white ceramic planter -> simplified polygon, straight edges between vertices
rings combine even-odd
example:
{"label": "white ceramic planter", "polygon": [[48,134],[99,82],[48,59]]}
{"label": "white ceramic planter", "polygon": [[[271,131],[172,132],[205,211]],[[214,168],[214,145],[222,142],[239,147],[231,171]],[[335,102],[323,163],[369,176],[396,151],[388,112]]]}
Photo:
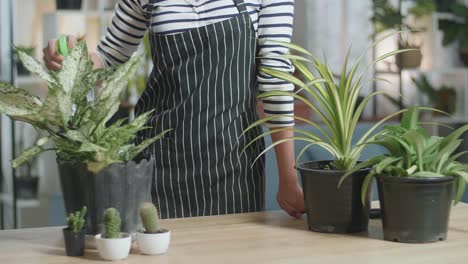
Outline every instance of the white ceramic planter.
{"label": "white ceramic planter", "polygon": [[167,229],[166,232],[160,233],[145,233],[137,232],[136,234],[138,246],[141,253],[148,255],[153,255],[164,254],[168,249],[170,242],[171,233]]}
{"label": "white ceramic planter", "polygon": [[101,238],[101,234],[95,235],[95,241],[98,252],[101,257],[106,260],[121,260],[127,258],[130,252],[132,240],[130,234],[126,233],[121,233],[120,238],[113,239]]}

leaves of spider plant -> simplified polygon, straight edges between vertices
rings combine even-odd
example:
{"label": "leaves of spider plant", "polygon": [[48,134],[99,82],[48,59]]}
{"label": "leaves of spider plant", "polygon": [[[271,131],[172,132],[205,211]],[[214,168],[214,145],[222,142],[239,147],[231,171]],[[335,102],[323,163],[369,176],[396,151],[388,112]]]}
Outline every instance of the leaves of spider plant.
{"label": "leaves of spider plant", "polygon": [[384,170],[385,168],[398,161],[402,159],[401,157],[395,157],[389,156],[391,157],[387,157],[380,161],[378,164],[374,165],[374,170],[376,174],[381,174]]}
{"label": "leaves of spider plant", "polygon": [[443,177],[446,175],[442,175],[442,174],[430,171],[419,171],[414,173],[410,176],[415,177],[423,177],[427,178],[438,177]]}
{"label": "leaves of spider plant", "polygon": [[456,180],[456,193],[455,197],[454,202],[455,205],[459,203],[459,202],[462,198],[464,193],[465,193],[466,185],[466,181],[464,178],[460,177],[456,177],[455,182]]}
{"label": "leaves of spider plant", "polygon": [[366,161],[359,163],[353,167],[347,170],[344,174],[340,179],[339,184],[338,182],[338,187],[340,187],[344,180],[351,175],[356,172],[362,169],[371,167],[380,162],[387,157],[383,156],[376,156]]}
{"label": "leaves of spider plant", "polygon": [[369,174],[368,173],[364,179],[361,189],[361,201],[363,205],[366,205],[367,203],[367,193],[370,185],[371,187],[375,174],[375,172],[371,171]]}
{"label": "leaves of spider plant", "polygon": [[410,107],[403,115],[402,117],[401,126],[406,129],[409,130],[415,129],[418,125],[419,119],[419,108],[417,107]]}

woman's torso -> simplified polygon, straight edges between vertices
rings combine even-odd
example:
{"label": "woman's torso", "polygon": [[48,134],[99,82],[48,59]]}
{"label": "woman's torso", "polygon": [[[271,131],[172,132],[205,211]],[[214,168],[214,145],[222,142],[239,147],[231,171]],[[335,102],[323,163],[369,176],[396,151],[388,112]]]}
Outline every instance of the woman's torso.
{"label": "woman's torso", "polygon": [[[212,24],[235,17],[239,14],[238,10],[233,0],[155,0],[153,6],[151,24],[153,32],[160,34],[174,34],[182,32],[192,28],[201,27]],[[244,0],[245,4],[256,31],[258,27],[258,19],[262,0]],[[148,10],[148,7],[143,4],[143,9]]]}

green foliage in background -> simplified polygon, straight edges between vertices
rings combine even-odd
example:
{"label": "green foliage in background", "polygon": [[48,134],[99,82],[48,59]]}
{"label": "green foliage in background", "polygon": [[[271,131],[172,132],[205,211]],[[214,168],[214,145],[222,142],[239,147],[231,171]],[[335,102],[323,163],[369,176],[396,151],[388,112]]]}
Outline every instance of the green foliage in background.
{"label": "green foliage in background", "polygon": [[[373,15],[371,19],[375,26],[375,35],[389,29],[400,30],[415,30],[408,25],[404,22],[406,17],[402,14],[398,8],[394,6],[387,0],[373,0]],[[430,0],[411,0],[415,4],[407,11],[411,14],[418,18],[429,15],[435,11],[436,9],[434,1]],[[421,29],[417,30],[420,31]]]}
{"label": "green foliage in background", "polygon": [[344,175],[342,181],[347,177],[358,170],[372,166],[372,170],[366,177],[362,186],[361,199],[365,204],[367,189],[371,185],[374,175],[401,177],[438,177],[453,176],[456,180],[456,193],[455,202],[457,203],[462,198],[468,178],[467,170],[468,166],[457,161],[460,156],[468,152],[453,154],[463,141],[459,137],[468,130],[468,124],[456,130],[446,137],[430,136],[428,132],[419,125],[419,109],[416,107],[411,107],[403,116],[401,123],[398,125],[384,127],[383,133],[372,142],[368,142],[364,144],[376,144],[382,146],[388,151],[387,155],[378,156],[359,164]]}
{"label": "green foliage in background", "polygon": [[[38,75],[48,83],[48,93],[44,102],[25,91],[6,83],[0,83],[0,111],[15,120],[22,121],[29,123],[37,129],[47,131],[49,135],[38,140],[35,145],[27,149],[13,161],[13,166],[17,167],[34,157],[47,150],[56,150],[59,159],[67,161],[80,161],[86,163],[90,171],[96,173],[110,164],[132,160],[137,154],[164,135],[167,131],[146,140],[139,145],[132,144],[137,132],[147,128],[145,125],[151,112],[144,113],[126,125],[122,125],[126,119],[120,120],[110,126],[106,123],[118,109],[120,102],[120,94],[134,73],[140,59],[140,55],[135,55],[126,63],[116,68],[93,69],[92,62],[89,58],[85,42],[79,42],[66,57],[59,71],[48,71],[43,65],[21,50],[17,50],[17,56],[29,71]],[[87,94],[98,85],[99,89],[95,100],[87,100]],[[49,141],[54,144],[52,148],[45,147]]]}
{"label": "green foliage in background", "polygon": [[468,7],[460,3],[454,3],[451,8],[453,14],[455,15],[456,19],[443,19],[439,20],[439,28],[444,32],[443,40],[442,44],[445,46],[449,45],[455,42],[459,42],[460,48],[468,48]]}
{"label": "green foliage in background", "polygon": [[[431,107],[449,114],[454,114],[456,110],[457,102],[457,93],[455,88],[448,86],[444,85],[438,88],[434,87],[429,81],[426,75],[422,74],[418,79],[413,77],[412,76],[412,80],[420,93],[427,96],[431,103]],[[398,107],[400,107],[400,101],[393,97],[389,95],[385,94],[384,96],[393,104]],[[433,112],[436,114],[440,114],[440,112]]]}

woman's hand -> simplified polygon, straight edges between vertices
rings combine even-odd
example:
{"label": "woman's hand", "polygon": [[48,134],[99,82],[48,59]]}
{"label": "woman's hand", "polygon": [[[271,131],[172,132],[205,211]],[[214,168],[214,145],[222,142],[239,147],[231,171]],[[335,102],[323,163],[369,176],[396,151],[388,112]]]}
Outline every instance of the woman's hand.
{"label": "woman's hand", "polygon": [[[295,164],[294,149],[294,142],[288,141],[275,146],[275,150],[279,174],[279,187],[277,195],[277,201],[281,208],[293,217],[299,218],[305,212],[304,207],[303,191],[298,182],[297,172],[294,166]],[[272,141],[275,142],[293,137],[294,134],[292,130],[286,130],[288,131],[283,131],[272,134]]]}
{"label": "woman's hand", "polygon": [[[43,49],[43,59],[46,66],[49,70],[59,70],[64,59],[64,57],[63,56],[59,54],[57,46],[57,39],[52,39],[48,41],[48,45]],[[68,35],[67,38],[67,44],[69,49],[71,49],[75,46],[78,39],[74,36]]]}
{"label": "woman's hand", "polygon": [[304,206],[304,199],[303,192],[302,188],[297,181],[292,181],[291,183],[285,182],[280,182],[280,183],[277,195],[277,201],[280,207],[290,215],[296,218],[300,218],[305,211]]}
{"label": "woman's hand", "polygon": [[[48,41],[48,45],[43,49],[43,59],[46,66],[49,70],[60,70],[64,57],[59,54],[57,46],[57,39],[52,39]],[[89,52],[90,59],[92,60],[94,68],[103,68],[104,64],[99,56],[96,52]],[[67,44],[69,49],[72,49],[76,45],[77,41],[80,41],[84,39],[84,37],[77,37],[69,35],[67,37]]]}

